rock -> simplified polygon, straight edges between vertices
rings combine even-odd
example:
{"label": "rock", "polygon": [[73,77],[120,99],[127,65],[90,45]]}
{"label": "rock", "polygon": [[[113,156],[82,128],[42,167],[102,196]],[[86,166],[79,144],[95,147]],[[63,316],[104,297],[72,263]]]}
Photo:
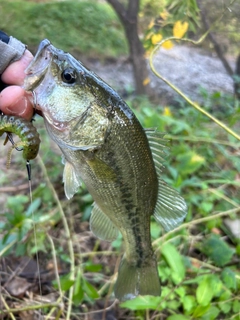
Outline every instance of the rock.
{"label": "rock", "polygon": [[[233,81],[226,71],[222,63],[218,58],[211,56],[202,49],[188,46],[175,45],[172,49],[168,50],[162,48],[154,57],[154,66],[161,75],[171,82],[193,100],[201,102],[202,97],[199,91],[200,87],[207,89],[209,93],[219,91],[225,93],[233,94]],[[88,67],[95,72],[105,81],[121,94],[130,89],[134,90],[134,81],[132,71],[132,67],[130,63],[121,59],[120,60],[104,64],[96,61],[87,63]],[[151,85],[156,91],[161,99],[163,96],[165,100],[170,101],[180,96],[164,82],[158,78],[150,71]],[[233,60],[231,63],[233,69],[235,69]]]}
{"label": "rock", "polygon": [[223,220],[225,221],[224,222],[227,227],[235,238],[240,239],[240,219],[238,219],[232,220],[228,218]]}

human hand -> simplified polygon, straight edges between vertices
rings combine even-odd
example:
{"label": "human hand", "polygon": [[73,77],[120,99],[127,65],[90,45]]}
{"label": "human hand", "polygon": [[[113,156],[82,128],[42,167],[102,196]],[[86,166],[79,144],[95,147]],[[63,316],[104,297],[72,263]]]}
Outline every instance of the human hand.
{"label": "human hand", "polygon": [[4,114],[11,115],[19,116],[29,120],[33,117],[33,110],[32,95],[28,93],[21,87],[23,84],[25,76],[24,70],[25,70],[33,58],[32,54],[27,50],[26,50],[20,60],[16,61],[9,65],[3,73],[1,78],[3,82],[10,85],[3,90],[0,94],[0,109]]}

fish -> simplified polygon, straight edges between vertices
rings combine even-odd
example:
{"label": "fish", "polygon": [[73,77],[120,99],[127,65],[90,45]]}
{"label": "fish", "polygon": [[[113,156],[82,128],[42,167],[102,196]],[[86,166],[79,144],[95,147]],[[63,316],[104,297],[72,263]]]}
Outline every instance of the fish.
{"label": "fish", "polygon": [[117,278],[114,288],[115,297],[121,301],[129,300],[141,295],[161,296],[161,287],[158,272],[157,263],[151,243],[150,224],[152,214],[166,231],[173,229],[182,222],[187,212],[186,202],[178,192],[164,182],[161,177],[161,169],[166,145],[163,134],[154,129],[144,129],[132,111],[115,90],[71,55],[53,46],[49,40],[45,39],[40,44],[34,58],[26,70],[26,76],[24,84],[25,90],[34,92],[36,99],[36,109],[43,115],[47,131],[52,140],[56,143],[62,152],[64,168],[63,175],[64,190],[67,198],[73,197],[83,181],[94,201],[90,219],[90,228],[94,235],[102,240],[114,241],[121,232],[124,243],[125,251],[119,265]]}
{"label": "fish", "polygon": [[15,144],[12,140],[13,145],[8,154],[8,167],[11,160],[11,153],[14,148],[19,150],[19,147],[23,149],[23,158],[28,161],[34,159],[37,155],[39,150],[40,142],[39,134],[36,129],[31,122],[23,118],[17,116],[7,115],[2,114],[0,117],[0,137],[4,132],[8,134],[7,138],[4,143],[5,145],[12,133],[18,135],[21,140]]}

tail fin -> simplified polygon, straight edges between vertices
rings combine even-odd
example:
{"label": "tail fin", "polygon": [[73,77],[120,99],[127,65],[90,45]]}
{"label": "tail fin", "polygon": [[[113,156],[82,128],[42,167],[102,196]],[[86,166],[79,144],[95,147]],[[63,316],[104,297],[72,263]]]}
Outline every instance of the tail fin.
{"label": "tail fin", "polygon": [[147,295],[160,296],[161,290],[160,282],[157,269],[156,263],[154,260],[150,261],[146,266],[145,262],[141,267],[134,266],[129,264],[125,258],[123,257],[119,268],[118,275],[114,290],[115,294],[115,297],[121,301],[131,300],[139,295]]}

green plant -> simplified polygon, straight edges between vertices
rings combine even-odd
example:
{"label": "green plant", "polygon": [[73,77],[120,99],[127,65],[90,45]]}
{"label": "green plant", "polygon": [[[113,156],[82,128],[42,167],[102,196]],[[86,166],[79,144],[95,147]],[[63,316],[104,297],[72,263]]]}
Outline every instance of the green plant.
{"label": "green plant", "polygon": [[[178,101],[179,108],[168,106],[164,108],[151,105],[145,97],[129,101],[140,120],[145,127],[157,127],[162,131],[172,134],[165,134],[170,146],[163,175],[163,179],[180,190],[181,194],[185,197],[189,207],[189,212],[185,224],[169,234],[156,233],[154,242],[157,253],[160,254],[159,265],[159,272],[162,285],[162,297],[139,297],[134,300],[125,302],[121,306],[134,310],[135,314],[150,318],[149,312],[155,316],[164,314],[168,320],[195,319],[238,319],[240,276],[238,267],[239,259],[238,246],[239,240],[229,235],[229,240],[225,241],[223,236],[226,231],[223,221],[224,213],[236,218],[236,212],[240,210],[238,176],[240,161],[236,151],[239,147],[239,142],[219,128],[206,117],[190,107],[182,100]],[[217,113],[219,118],[223,118],[226,124],[239,123],[240,106],[234,102],[234,98],[218,93],[208,95],[206,91],[202,89],[204,100],[204,105],[210,110]],[[217,108],[216,104],[225,106],[227,100],[228,108]],[[157,231],[156,223],[152,221],[152,230]]]}
{"label": "green plant", "polygon": [[[102,3],[101,4],[95,1],[65,1],[61,2],[55,1],[39,3],[24,1],[8,1],[2,0],[0,4],[1,17],[1,28],[9,34],[34,47],[38,45],[42,39],[47,38],[56,46],[66,51],[71,51],[77,53],[87,53],[88,57],[109,57],[116,56],[127,52],[127,45],[121,25],[117,20],[114,12],[109,5]],[[11,24],[8,23],[11,19]]]}

